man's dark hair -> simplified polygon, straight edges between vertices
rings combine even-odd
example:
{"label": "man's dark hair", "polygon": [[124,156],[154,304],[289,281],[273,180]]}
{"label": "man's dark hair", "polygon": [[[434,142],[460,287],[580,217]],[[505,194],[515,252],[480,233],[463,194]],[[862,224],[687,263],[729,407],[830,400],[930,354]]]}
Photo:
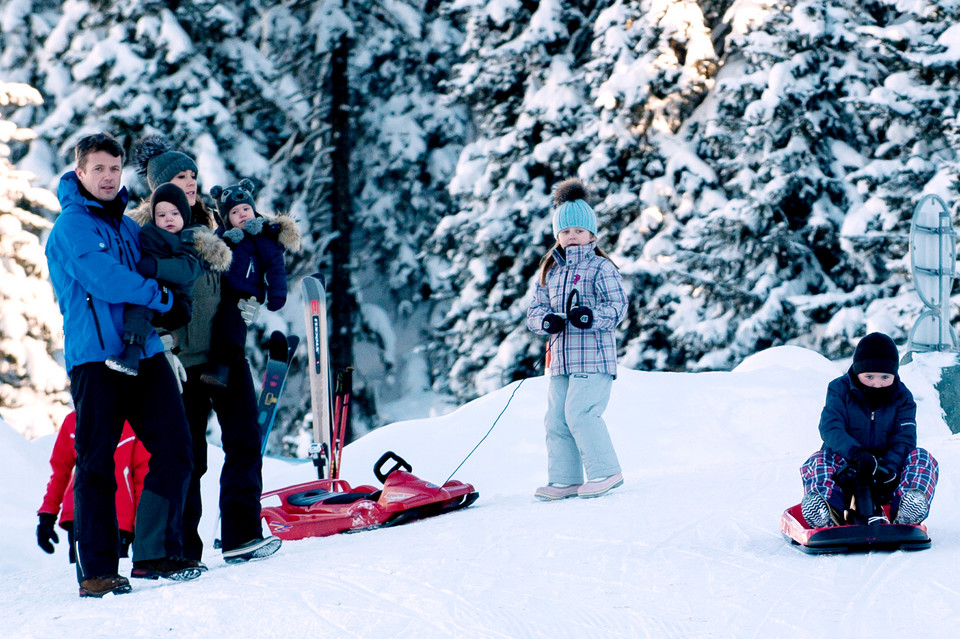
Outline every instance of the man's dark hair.
{"label": "man's dark hair", "polygon": [[125,153],[121,144],[110,134],[101,132],[96,134],[89,135],[84,137],[78,141],[75,147],[75,154],[77,166],[84,167],[88,156],[92,153],[100,151],[104,151],[115,157],[119,157],[123,161]]}

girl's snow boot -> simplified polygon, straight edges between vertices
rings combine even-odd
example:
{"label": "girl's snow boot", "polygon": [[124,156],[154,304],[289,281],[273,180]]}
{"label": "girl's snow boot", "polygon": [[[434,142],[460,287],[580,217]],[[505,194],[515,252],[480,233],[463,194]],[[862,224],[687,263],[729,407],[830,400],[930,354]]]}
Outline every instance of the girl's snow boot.
{"label": "girl's snow boot", "polygon": [[564,499],[578,496],[578,491],[581,486],[580,484],[568,484],[548,483],[548,485],[538,488],[535,492],[535,497],[540,500],[545,501],[551,501]]}

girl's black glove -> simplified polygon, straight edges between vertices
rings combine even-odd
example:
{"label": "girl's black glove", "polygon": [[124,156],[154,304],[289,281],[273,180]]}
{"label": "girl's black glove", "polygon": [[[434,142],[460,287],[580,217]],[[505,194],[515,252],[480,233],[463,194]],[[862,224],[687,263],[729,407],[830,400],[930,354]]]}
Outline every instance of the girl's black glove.
{"label": "girl's black glove", "polygon": [[52,554],[56,550],[53,544],[59,542],[58,536],[54,529],[54,525],[56,521],[56,515],[45,513],[39,513],[39,522],[37,528],[37,538],[39,547],[47,553]]}
{"label": "girl's black glove", "polygon": [[593,312],[590,308],[583,306],[578,306],[570,309],[568,313],[568,319],[571,324],[580,329],[589,329],[593,323]]}
{"label": "girl's black glove", "polygon": [[553,313],[549,313],[543,317],[541,327],[543,330],[549,334],[556,334],[561,332],[565,327],[565,319],[559,315]]}

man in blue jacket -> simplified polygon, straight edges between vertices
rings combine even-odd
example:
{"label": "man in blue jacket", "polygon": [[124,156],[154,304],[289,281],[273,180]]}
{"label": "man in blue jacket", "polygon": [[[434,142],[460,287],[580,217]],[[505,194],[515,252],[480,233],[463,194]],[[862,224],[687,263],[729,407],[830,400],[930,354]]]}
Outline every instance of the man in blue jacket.
{"label": "man in blue jacket", "polygon": [[129,581],[118,574],[119,535],[113,495],[116,489],[113,456],[126,419],[152,456],[137,513],[131,577],[193,579],[206,569],[201,562],[182,558],[182,510],[192,466],[190,435],[174,374],[163,353],[163,345],[155,332],[146,339],[138,377],[113,372],[103,363],[122,349],[124,304],[142,305],[161,313],[169,311],[173,303],[171,291],[137,274],[136,265],[140,258],[137,223],[123,215],[129,197],[121,182],[124,148],[110,135],[101,133],[85,137],[76,144],[76,169],[63,175],[57,191],[62,210],[47,239],[46,250],[50,276],[64,320],[64,355],[77,415],[75,446],[77,454],[74,492],[77,571],[81,597],[130,592]]}

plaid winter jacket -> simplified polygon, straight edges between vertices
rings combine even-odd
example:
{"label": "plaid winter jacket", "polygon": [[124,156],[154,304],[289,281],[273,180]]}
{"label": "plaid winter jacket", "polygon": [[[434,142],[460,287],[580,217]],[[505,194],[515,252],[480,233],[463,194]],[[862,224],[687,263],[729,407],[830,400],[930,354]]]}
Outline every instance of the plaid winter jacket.
{"label": "plaid winter jacket", "polygon": [[554,251],[556,261],[547,274],[545,287],[538,283],[527,316],[527,328],[539,335],[548,335],[542,328],[543,317],[550,313],[566,314],[568,302],[573,301],[573,306],[586,306],[594,312],[594,321],[589,329],[582,330],[568,323],[563,331],[550,337],[550,375],[590,372],[606,373],[616,377],[616,349],[614,329],[626,314],[627,302],[619,272],[611,261],[595,253],[595,242],[582,246],[569,246],[564,253],[559,248]]}

